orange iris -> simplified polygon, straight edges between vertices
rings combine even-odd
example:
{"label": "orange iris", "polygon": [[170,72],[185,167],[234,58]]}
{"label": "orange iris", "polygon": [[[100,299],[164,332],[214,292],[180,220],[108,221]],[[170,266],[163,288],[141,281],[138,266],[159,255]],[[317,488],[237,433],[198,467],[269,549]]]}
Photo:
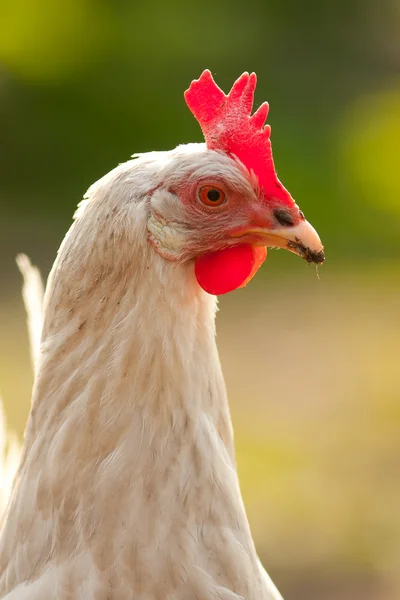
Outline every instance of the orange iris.
{"label": "orange iris", "polygon": [[199,191],[199,197],[202,203],[208,206],[214,207],[219,206],[224,203],[226,199],[226,195],[224,191],[214,186],[202,186]]}

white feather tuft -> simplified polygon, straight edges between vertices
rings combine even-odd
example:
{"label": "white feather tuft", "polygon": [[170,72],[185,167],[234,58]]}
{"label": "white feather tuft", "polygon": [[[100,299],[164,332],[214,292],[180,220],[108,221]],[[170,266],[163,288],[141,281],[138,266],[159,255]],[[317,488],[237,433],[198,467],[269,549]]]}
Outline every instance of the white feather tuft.
{"label": "white feather tuft", "polygon": [[22,292],[27,315],[27,321],[33,370],[36,372],[36,368],[37,360],[40,348],[40,343],[43,321],[43,306],[44,288],[43,283],[39,269],[32,265],[28,257],[24,254],[19,254],[16,258],[16,262],[23,277],[24,283]]}
{"label": "white feather tuft", "polygon": [[[16,259],[17,264],[23,276],[24,283],[22,292],[27,315],[28,327],[32,365],[35,372],[40,346],[40,340],[43,318],[43,301],[44,289],[42,279],[38,268],[33,266],[26,254],[19,254]],[[21,446],[15,434],[7,431],[7,425],[3,403],[0,396],[0,523],[5,512],[11,492],[13,481],[19,465],[21,456]]]}
{"label": "white feather tuft", "polygon": [[16,436],[7,432],[7,426],[2,401],[0,396],[0,522],[5,512],[10,494],[14,477],[20,461],[21,448]]}

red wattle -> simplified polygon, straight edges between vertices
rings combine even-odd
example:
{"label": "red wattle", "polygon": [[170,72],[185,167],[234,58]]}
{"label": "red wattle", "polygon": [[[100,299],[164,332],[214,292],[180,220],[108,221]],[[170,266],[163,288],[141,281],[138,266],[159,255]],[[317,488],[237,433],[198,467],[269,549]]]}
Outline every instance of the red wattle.
{"label": "red wattle", "polygon": [[195,274],[197,281],[203,290],[213,295],[221,295],[245,286],[250,281],[266,258],[267,252],[265,247],[255,247],[250,244],[244,244],[227,248],[223,250],[208,253],[199,257],[195,262]]}

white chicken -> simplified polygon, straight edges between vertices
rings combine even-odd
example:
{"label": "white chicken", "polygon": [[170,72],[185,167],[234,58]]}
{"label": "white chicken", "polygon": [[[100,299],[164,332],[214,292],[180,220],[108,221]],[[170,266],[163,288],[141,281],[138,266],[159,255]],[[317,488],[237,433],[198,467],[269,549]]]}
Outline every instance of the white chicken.
{"label": "white chicken", "polygon": [[325,259],[320,239],[275,175],[267,126],[263,127],[267,113],[266,103],[250,117],[256,80],[254,74],[240,77],[227,97],[215,84],[208,70],[186,92],[186,102],[201,124],[207,143],[181,146],[172,151],[147,153],[117,167],[90,188],[61,247],[47,283],[42,337],[33,392],[33,402],[20,463],[0,538],[0,597],[7,600],[83,599],[88,600],[277,600],[281,597],[258,561],[241,496],[235,464],[231,421],[215,339],[216,296],[246,284],[266,256],[265,246],[285,247],[317,264]]}

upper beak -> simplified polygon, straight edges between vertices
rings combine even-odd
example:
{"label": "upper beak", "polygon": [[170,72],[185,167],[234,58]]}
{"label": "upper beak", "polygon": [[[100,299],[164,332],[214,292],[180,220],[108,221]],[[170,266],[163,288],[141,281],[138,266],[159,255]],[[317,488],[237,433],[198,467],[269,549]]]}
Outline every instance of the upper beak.
{"label": "upper beak", "polygon": [[257,239],[256,244],[271,247],[285,248],[298,255],[304,258],[309,262],[313,262],[317,264],[323,263],[325,259],[323,245],[316,231],[308,221],[303,220],[297,225],[293,226],[289,226],[271,230],[262,228],[257,228],[246,231],[246,234],[254,235]]}

